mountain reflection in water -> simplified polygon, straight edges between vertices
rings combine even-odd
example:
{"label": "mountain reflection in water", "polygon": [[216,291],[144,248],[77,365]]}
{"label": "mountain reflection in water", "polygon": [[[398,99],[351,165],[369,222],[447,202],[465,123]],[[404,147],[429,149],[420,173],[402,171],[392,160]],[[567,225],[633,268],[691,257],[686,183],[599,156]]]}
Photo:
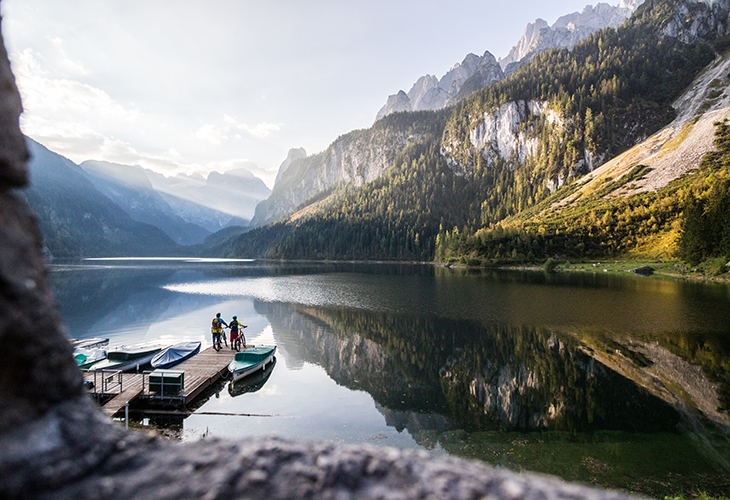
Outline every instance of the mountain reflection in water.
{"label": "mountain reflection in water", "polygon": [[277,343],[278,365],[216,393],[200,411],[268,415],[256,418],[192,415],[183,422],[183,439],[196,439],[208,435],[235,437],[274,433],[284,437],[356,443],[371,442],[476,458],[509,468],[535,470],[585,482],[658,496],[698,490],[720,493],[729,491],[730,451],[730,297],[727,287],[635,277],[482,271],[474,272],[408,265],[128,262],[54,266],[51,280],[69,331],[74,337],[109,336],[113,342],[209,340],[209,322],[216,312],[237,316],[245,324],[248,343]]}

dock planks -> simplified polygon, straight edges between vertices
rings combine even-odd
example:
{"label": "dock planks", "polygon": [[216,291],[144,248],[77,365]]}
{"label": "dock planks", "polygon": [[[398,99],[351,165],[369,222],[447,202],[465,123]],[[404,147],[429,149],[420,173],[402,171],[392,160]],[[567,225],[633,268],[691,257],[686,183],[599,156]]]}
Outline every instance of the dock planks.
{"label": "dock planks", "polygon": [[142,374],[123,374],[122,392],[121,392],[110,400],[103,406],[103,410],[108,416],[112,417],[126,405],[129,402],[137,397],[142,391]]}
{"label": "dock planks", "polygon": [[[234,359],[235,351],[225,347],[219,351],[209,347],[191,358],[175,366],[173,370],[180,370],[185,371],[183,395],[183,403],[186,404],[194,400],[203,390],[227,375],[227,366]],[[117,414],[128,403],[141,395],[142,391],[142,374],[123,373],[122,378],[122,391],[113,396],[103,407],[104,412],[111,417]],[[86,381],[94,381],[94,373],[90,371],[83,374]]]}

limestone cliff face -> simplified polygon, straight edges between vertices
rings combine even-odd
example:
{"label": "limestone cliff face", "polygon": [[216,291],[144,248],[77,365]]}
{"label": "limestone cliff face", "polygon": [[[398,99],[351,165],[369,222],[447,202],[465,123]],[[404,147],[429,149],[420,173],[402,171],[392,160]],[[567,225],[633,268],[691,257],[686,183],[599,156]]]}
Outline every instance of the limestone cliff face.
{"label": "limestone cliff face", "polygon": [[282,176],[293,162],[300,159],[305,158],[307,155],[305,148],[291,148],[288,153],[287,157],[280,166],[275,179],[275,184],[278,183]]}
{"label": "limestone cliff face", "polygon": [[324,153],[294,160],[277,181],[269,198],[258,204],[250,226],[261,225],[275,221],[293,210],[302,203],[314,196],[334,187],[347,185],[355,187],[360,187],[378,178],[391,167],[396,155],[410,142],[418,140],[421,136],[417,133],[406,132],[403,128],[380,126],[366,130],[354,131],[337,139]]}
{"label": "limestone cliff face", "polygon": [[[561,114],[549,108],[547,102],[533,101],[514,101],[507,103],[496,109],[483,113],[479,119],[474,121],[469,131],[466,143],[457,137],[446,134],[442,146],[442,153],[454,170],[464,172],[473,167],[479,155],[488,167],[500,160],[523,164],[528,157],[537,154],[538,139],[534,132],[537,124],[546,123],[558,130],[566,126],[566,121]],[[601,162],[603,158],[598,158],[589,151],[584,151],[584,157],[575,164],[546,182],[548,188],[553,191],[563,185],[569,176],[584,168],[590,170]]]}
{"label": "limestone cliff face", "polygon": [[673,16],[664,28],[663,32],[665,36],[676,38],[685,43],[692,43],[698,39],[712,35],[723,36],[728,33],[730,25],[730,16],[727,12],[730,8],[730,0],[684,0],[675,4]]}

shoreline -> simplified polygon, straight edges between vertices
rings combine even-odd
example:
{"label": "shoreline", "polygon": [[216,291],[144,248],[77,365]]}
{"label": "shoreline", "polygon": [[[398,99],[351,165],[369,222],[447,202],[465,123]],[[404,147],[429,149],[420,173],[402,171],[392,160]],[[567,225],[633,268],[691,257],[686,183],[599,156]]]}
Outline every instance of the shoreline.
{"label": "shoreline", "polygon": [[[730,284],[730,268],[722,274],[717,274],[709,272],[708,266],[704,263],[691,268],[679,261],[670,261],[660,262],[648,260],[614,260],[612,261],[556,261],[555,266],[551,271],[547,271],[544,265],[531,264],[527,265],[516,265],[512,264],[489,266],[470,266],[464,264],[433,262],[434,266],[456,269],[498,269],[518,271],[569,272],[600,273],[616,274],[631,273],[649,278],[678,279],[700,282],[711,282],[723,284]],[[650,275],[643,275],[632,271],[645,266],[650,266],[653,270]],[[716,264],[715,269],[720,268]]]}

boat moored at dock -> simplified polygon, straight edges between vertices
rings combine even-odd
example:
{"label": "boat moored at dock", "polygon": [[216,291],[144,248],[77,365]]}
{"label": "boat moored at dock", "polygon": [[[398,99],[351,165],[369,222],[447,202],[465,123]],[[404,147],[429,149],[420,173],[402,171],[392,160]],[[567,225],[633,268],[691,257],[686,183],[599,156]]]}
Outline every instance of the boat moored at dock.
{"label": "boat moored at dock", "polygon": [[107,352],[107,358],[97,363],[90,367],[91,370],[111,370],[122,371],[137,370],[151,361],[154,356],[168,346],[162,345],[138,345],[134,346],[122,346]]}
{"label": "boat moored at dock", "polygon": [[150,362],[153,369],[168,369],[188,359],[196,354],[200,351],[201,345],[201,341],[192,341],[190,342],[184,342],[173,345],[155,355]]}
{"label": "boat moored at dock", "polygon": [[271,363],[276,350],[276,346],[253,346],[236,353],[233,361],[228,365],[228,369],[234,382],[254,373],[259,370],[263,370],[267,365]]}

